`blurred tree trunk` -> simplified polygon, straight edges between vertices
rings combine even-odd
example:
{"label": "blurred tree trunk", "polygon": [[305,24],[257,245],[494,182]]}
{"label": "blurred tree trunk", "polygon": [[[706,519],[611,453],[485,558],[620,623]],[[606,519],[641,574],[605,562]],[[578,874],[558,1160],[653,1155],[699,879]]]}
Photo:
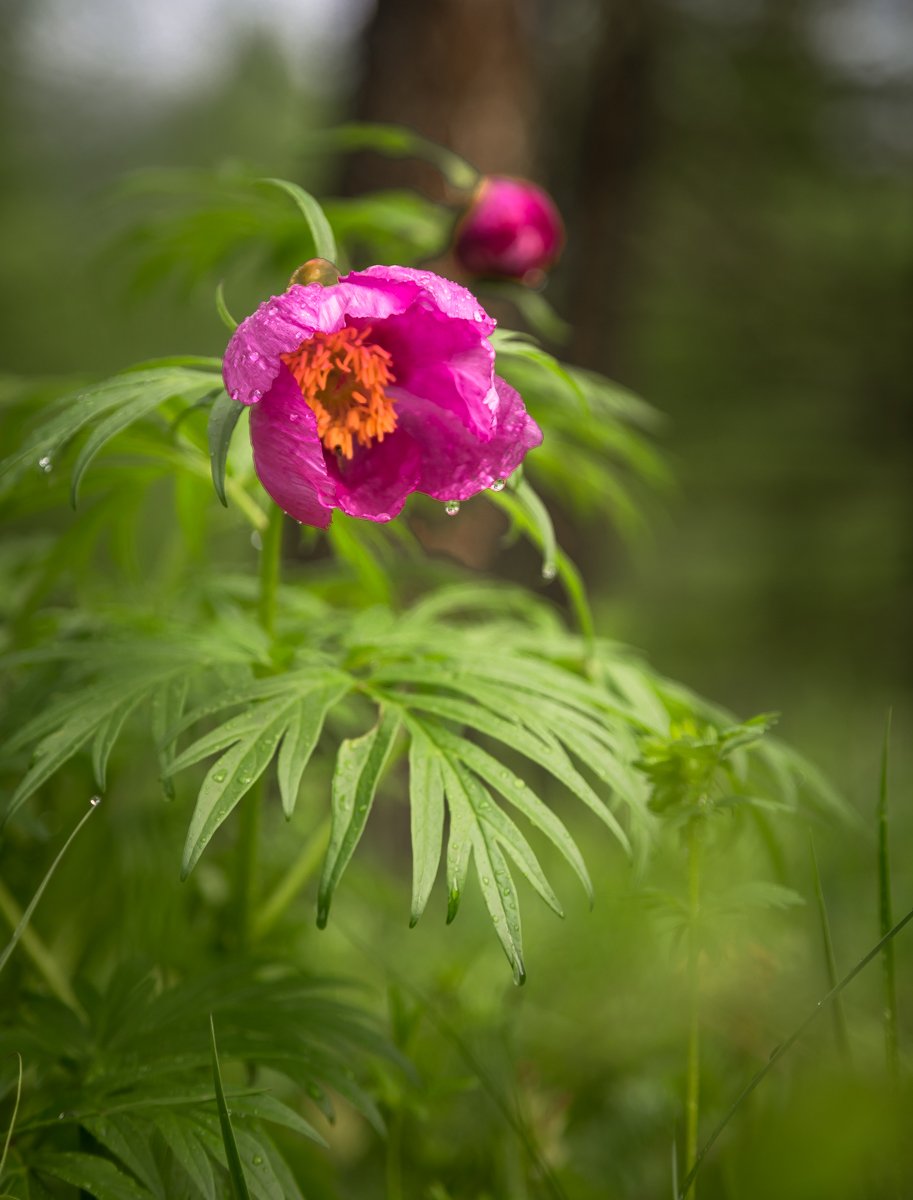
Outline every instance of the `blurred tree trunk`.
{"label": "blurred tree trunk", "polygon": [[[365,39],[363,80],[356,99],[356,117],[361,120],[402,123],[456,151],[485,172],[529,174],[532,168],[537,114],[537,88],[533,56],[532,8],[525,0],[379,0]],[[363,156],[353,161],[346,183],[352,190],[409,183],[440,197],[443,184],[435,171],[417,164],[381,161]]]}
{"label": "blurred tree trunk", "polygon": [[630,304],[631,284],[636,272],[635,251],[638,189],[654,143],[654,76],[660,23],[654,0],[604,0],[598,43],[590,61],[589,82],[577,119],[580,129],[573,160],[562,159],[562,147],[556,147],[556,188],[568,195],[568,216],[574,235],[566,254],[567,305],[565,313],[574,329],[571,356],[574,360],[614,376],[624,359],[622,348]]}

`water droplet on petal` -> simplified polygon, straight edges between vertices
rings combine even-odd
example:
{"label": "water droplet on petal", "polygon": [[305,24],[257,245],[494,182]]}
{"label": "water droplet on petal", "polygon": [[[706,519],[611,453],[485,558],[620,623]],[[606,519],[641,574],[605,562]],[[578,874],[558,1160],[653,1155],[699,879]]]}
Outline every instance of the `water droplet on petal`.
{"label": "water droplet on petal", "polygon": [[294,412],[290,412],[287,419],[291,422],[297,422],[299,419],[299,414]]}
{"label": "water droplet on petal", "polygon": [[90,804],[92,807],[96,807],[100,804],[102,799],[100,795],[93,795],[90,799]]}
{"label": "water droplet on petal", "polygon": [[259,352],[251,350],[247,355],[247,361],[253,364],[259,361],[260,357]]}
{"label": "water droplet on petal", "polygon": [[53,468],[53,464],[51,458],[47,455],[40,458],[38,462],[38,466],[42,472],[47,473],[51,472]]}
{"label": "water droplet on petal", "polygon": [[490,486],[490,490],[494,492],[499,492],[503,491],[506,485],[506,480],[502,478],[493,481]]}
{"label": "water droplet on petal", "polygon": [[231,399],[234,401],[240,401],[240,390],[237,388],[233,388],[229,394]]}
{"label": "water droplet on petal", "polygon": [[458,514],[461,506],[459,501],[455,500],[447,501],[444,508],[446,515],[450,516],[454,516]]}
{"label": "water droplet on petal", "polygon": [[474,314],[474,320],[477,322],[482,322],[484,319],[484,314],[478,309]]}
{"label": "water droplet on petal", "polygon": [[253,389],[250,394],[250,402],[255,403],[261,400],[263,393],[257,389]]}
{"label": "water droplet on petal", "polygon": [[254,530],[251,535],[250,540],[252,546],[257,550],[262,550],[263,543],[260,531]]}
{"label": "water droplet on petal", "polygon": [[554,563],[547,562],[542,565],[541,575],[542,579],[549,582],[555,579],[557,574],[557,569]]}

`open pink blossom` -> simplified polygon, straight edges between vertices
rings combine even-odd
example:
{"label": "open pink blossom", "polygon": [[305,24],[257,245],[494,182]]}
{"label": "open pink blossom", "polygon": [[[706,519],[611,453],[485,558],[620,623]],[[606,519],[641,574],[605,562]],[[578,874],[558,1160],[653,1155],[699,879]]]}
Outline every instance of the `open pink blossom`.
{"label": "open pink blossom", "polygon": [[526,412],[520,395],[494,374],[494,352],[488,338],[495,324],[466,289],[430,272],[399,267],[376,266],[347,275],[331,286],[295,284],[264,303],[235,330],[225,354],[222,373],[230,398],[251,407],[250,430],[256,471],[267,492],[285,512],[304,524],[326,527],[335,507],[352,516],[384,523],[399,514],[408,495],[417,490],[444,502],[465,500],[509,475],[541,440],[541,431]]}
{"label": "open pink blossom", "polygon": [[470,273],[477,276],[519,279],[535,279],[558,259],[564,240],[563,223],[554,202],[544,190],[527,180],[493,176],[483,179],[457,229],[454,249],[457,260]]}

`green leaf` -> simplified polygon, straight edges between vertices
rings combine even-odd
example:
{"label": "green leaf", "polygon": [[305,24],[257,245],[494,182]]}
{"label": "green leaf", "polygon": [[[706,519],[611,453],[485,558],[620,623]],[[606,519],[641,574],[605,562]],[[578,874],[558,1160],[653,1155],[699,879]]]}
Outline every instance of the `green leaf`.
{"label": "green leaf", "polygon": [[333,232],[320,205],[313,196],[298,185],[288,181],[275,178],[268,178],[261,181],[281,189],[287,193],[296,203],[306,219],[314,241],[316,256],[333,263],[337,261],[338,253]]}
{"label": "green leaf", "polygon": [[328,711],[351,689],[351,680],[344,680],[330,682],[306,694],[298,704],[282,739],[277,762],[277,773],[283,808],[286,816],[290,818],[294,811],[303,774],[319,739]]}
{"label": "green leaf", "polygon": [[318,890],[318,927],[325,928],[333,893],[360,839],[372,805],[380,776],[387,762],[400,726],[400,716],[396,708],[381,709],[377,724],[366,734],[358,738],[345,740],[340,747],[333,779],[331,800],[332,818],[330,842]]}
{"label": "green leaf", "polygon": [[169,1148],[175,1160],[193,1182],[206,1200],[217,1200],[215,1180],[210,1157],[196,1135],[193,1124],[164,1107],[155,1117],[155,1125]]}
{"label": "green leaf", "polygon": [[125,723],[134,710],[147,698],[144,692],[114,710],[98,728],[93,741],[92,752],[93,769],[96,782],[100,790],[104,791],[106,787],[107,764],[112,750],[119,737]]}
{"label": "green leaf", "polygon": [[563,823],[526,783],[481,747],[455,735],[442,726],[436,726],[433,736],[436,742],[452,756],[457,758],[505,798],[537,828],[544,833],[562,854],[579,878],[592,904],[593,888],[584,860],[576,844]]}
{"label": "green leaf", "polygon": [[50,1175],[84,1191],[99,1200],[147,1200],[154,1195],[106,1159],[80,1152],[43,1154],[34,1161],[33,1166],[37,1172]]}
{"label": "green leaf", "polygon": [[212,1072],[223,1144],[235,1200],[251,1200],[227,1106],[223,1087],[213,1018],[210,1013]]}
{"label": "green leaf", "polygon": [[102,1115],[81,1120],[81,1124],[96,1140],[110,1151],[155,1195],[165,1200],[165,1191],[149,1142],[148,1129],[133,1121],[127,1113],[114,1116]]}
{"label": "green leaf", "polygon": [[413,880],[410,924],[414,926],[423,913],[438,871],[442,849],[444,814],[443,779],[441,774],[440,753],[417,725],[410,727],[411,739],[409,754],[410,817],[413,866]]}
{"label": "green leaf", "polygon": [[504,858],[492,830],[480,817],[488,801],[487,794],[474,777],[457,763],[445,758],[442,765],[444,784],[453,825],[469,836],[484,899],[499,939],[513,970],[515,981],[521,985],[525,980],[519,912],[515,888]]}
{"label": "green leaf", "polygon": [[241,714],[241,718],[256,716],[259,720],[242,739],[216,761],[208,772],[201,787],[186,839],[182,869],[182,879],[190,873],[211,838],[242,798],[259,778],[273,757],[279,740],[286,729],[293,705],[281,700],[273,705],[263,705],[252,714]]}
{"label": "green leaf", "polygon": [[224,508],[228,506],[225,490],[225,478],[229,448],[235,428],[244,410],[244,405],[231,399],[224,391],[214,400],[207,424],[207,433],[213,486],[217,496]]}
{"label": "green leaf", "polygon": [[221,385],[220,376],[211,370],[152,363],[141,368],[130,370],[77,392],[68,393],[42,410],[42,420],[17,451],[0,463],[0,482],[12,483],[27,469],[44,463],[49,467],[66,444],[85,427],[99,421],[77,462],[74,495],[87,465],[104,443],[127,426],[169,399],[180,397],[190,405]]}
{"label": "green leaf", "polygon": [[379,123],[348,123],[310,137],[305,142],[306,147],[346,150],[368,149],[393,157],[415,157],[432,163],[453,186],[462,191],[471,191],[479,181],[479,172],[463,159],[449,150],[403,126]]}

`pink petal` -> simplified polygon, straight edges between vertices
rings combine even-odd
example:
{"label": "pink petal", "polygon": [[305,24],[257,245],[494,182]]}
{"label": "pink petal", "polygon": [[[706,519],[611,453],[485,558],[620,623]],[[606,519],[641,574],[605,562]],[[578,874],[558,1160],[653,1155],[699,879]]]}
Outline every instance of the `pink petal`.
{"label": "pink petal", "polygon": [[399,396],[397,406],[401,429],[410,435],[421,449],[421,474],[416,489],[440,500],[466,500],[498,480],[506,478],[519,466],[527,452],[542,442],[541,430],[527,413],[520,395],[501,379],[496,377],[491,399],[495,408],[493,428],[485,441],[475,435],[451,412],[416,396]]}
{"label": "pink petal", "polygon": [[286,367],[282,365],[274,384],[261,401],[252,407],[250,417],[250,433],[256,472],[263,486],[275,502],[287,513],[301,523],[321,527],[329,526],[332,508],[337,504],[336,490],[327,470],[323,448],[317,435],[315,415],[303,399],[299,387]]}
{"label": "pink petal", "polygon": [[327,454],[327,468],[335,483],[338,506],[348,515],[378,522],[385,522],[394,518],[401,510],[409,494],[416,490],[421,473],[420,448],[405,430],[400,429],[368,448],[356,448],[352,459],[338,463]]}

